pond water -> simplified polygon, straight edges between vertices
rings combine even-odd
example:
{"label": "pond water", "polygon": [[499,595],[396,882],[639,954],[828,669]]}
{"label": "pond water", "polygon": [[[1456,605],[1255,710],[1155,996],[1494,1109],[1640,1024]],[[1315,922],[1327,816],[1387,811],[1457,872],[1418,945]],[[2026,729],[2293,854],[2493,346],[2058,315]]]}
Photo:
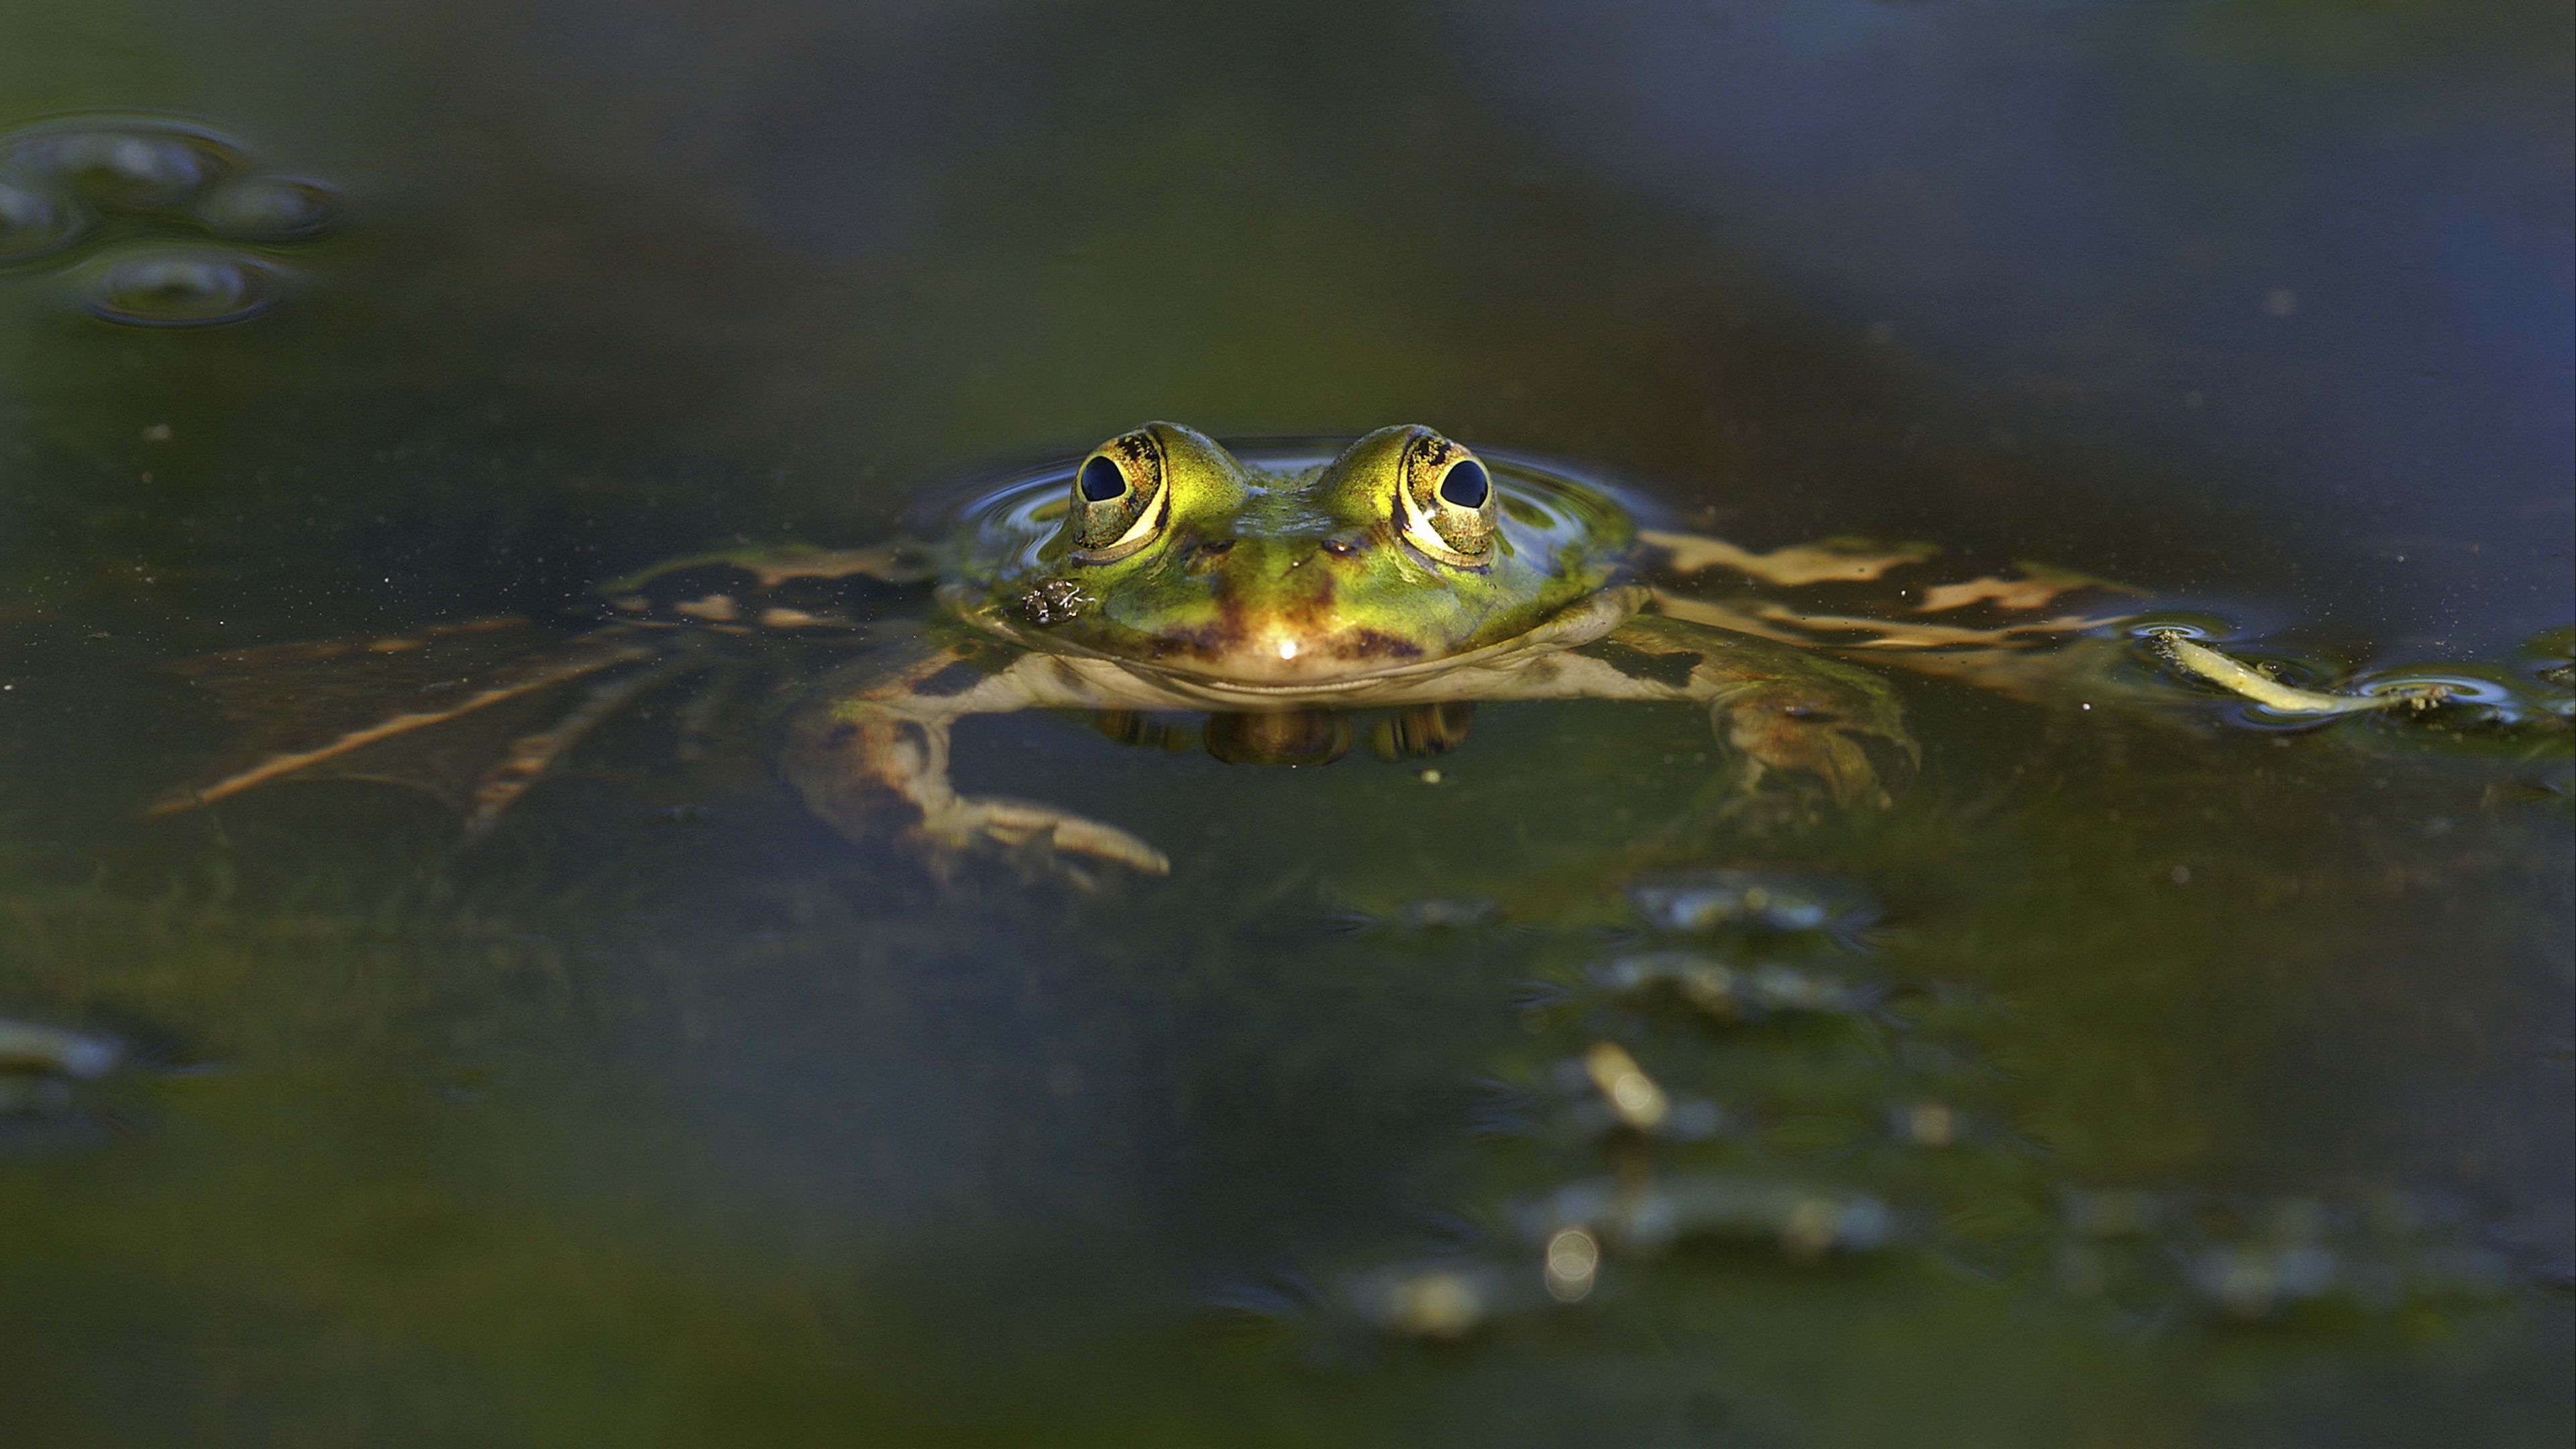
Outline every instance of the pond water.
{"label": "pond water", "polygon": [[[2576,548],[2576,63],[2563,5],[1927,3],[1101,5],[0,4],[0,1243],[0,1412],[26,1442],[364,1444],[2548,1445],[2576,1437],[2576,838],[2564,675]],[[449,678],[390,653],[288,658],[259,713],[349,719],[579,638],[603,580],[730,548],[884,541],[963,486],[1054,465],[1151,416],[1231,437],[1341,437],[1408,420],[1651,496],[1675,524],[1763,551],[1837,535],[1935,545],[1945,581],[2040,565],[2126,585],[2059,675],[2028,688],[1885,665],[1923,759],[1884,807],[1742,810],[1701,710],[1603,701],[1489,701],[1453,753],[1288,770],[1134,746],[1063,712],[980,716],[956,729],[958,784],[1115,819],[1170,854],[1171,874],[1068,876],[1039,850],[952,863],[819,824],[774,773],[765,719],[847,653],[797,653],[675,760],[676,696],[608,722],[470,843],[448,803],[384,780],[296,780],[153,816],[254,737],[191,660],[306,640],[395,638],[507,614]],[[2319,689],[2426,664],[2512,696],[2290,724],[2180,675],[2113,615],[2185,621]],[[495,713],[379,773],[464,779],[540,716]],[[877,633],[932,607],[892,588],[859,603]],[[1676,874],[1713,926],[1648,888]]]}

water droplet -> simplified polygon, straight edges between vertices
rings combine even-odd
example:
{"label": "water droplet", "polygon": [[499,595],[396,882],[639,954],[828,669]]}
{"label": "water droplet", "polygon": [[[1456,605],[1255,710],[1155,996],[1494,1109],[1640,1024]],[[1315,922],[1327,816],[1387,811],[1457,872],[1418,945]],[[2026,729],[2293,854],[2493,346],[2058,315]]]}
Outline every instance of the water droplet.
{"label": "water droplet", "polygon": [[338,195],[316,183],[285,177],[249,177],[231,181],[217,187],[200,202],[196,213],[200,221],[218,235],[245,241],[284,242],[313,238],[330,229],[338,217]]}
{"label": "water droplet", "polygon": [[31,186],[0,180],[0,265],[26,261],[52,253],[75,241],[88,230],[94,219],[86,207],[70,199]]}
{"label": "water droplet", "polygon": [[99,268],[91,278],[85,303],[92,313],[104,320],[127,325],[159,327],[208,326],[244,320],[272,306],[282,288],[282,273],[270,263],[249,255],[212,248],[159,247],[122,254]]}

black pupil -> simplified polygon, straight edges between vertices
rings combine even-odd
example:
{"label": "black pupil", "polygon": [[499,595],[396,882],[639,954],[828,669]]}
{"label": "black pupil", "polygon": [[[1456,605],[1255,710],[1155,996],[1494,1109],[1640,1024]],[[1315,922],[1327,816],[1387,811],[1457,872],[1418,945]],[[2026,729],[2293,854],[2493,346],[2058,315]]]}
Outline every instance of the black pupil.
{"label": "black pupil", "polygon": [[1466,508],[1480,508],[1490,492],[1490,482],[1487,472],[1480,463],[1470,459],[1459,462],[1444,477],[1439,490],[1440,496],[1451,505]]}
{"label": "black pupil", "polygon": [[1106,456],[1095,455],[1084,463],[1078,477],[1078,489],[1084,500],[1102,502],[1117,498],[1127,490],[1126,478],[1118,465]]}

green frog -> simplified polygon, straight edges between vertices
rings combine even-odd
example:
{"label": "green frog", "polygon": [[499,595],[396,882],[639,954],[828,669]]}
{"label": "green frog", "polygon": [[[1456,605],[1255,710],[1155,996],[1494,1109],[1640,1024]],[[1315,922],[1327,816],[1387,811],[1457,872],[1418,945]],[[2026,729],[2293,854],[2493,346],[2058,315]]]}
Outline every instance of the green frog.
{"label": "green frog", "polygon": [[[1619,491],[1530,460],[1482,456],[1424,425],[1386,426],[1333,451],[1289,446],[1235,452],[1191,428],[1158,421],[1116,436],[1077,461],[1014,475],[956,508],[933,542],[836,553],[769,550],[680,561],[608,588],[604,621],[565,648],[442,683],[445,692],[311,746],[277,751],[159,808],[191,808],[276,779],[337,772],[425,728],[591,677],[589,693],[508,745],[471,788],[469,829],[485,829],[581,736],[635,700],[689,675],[730,676],[767,640],[791,639],[857,657],[804,673],[774,735],[779,772],[817,815],[852,838],[897,834],[939,858],[998,847],[1050,846],[1054,857],[1162,875],[1169,858],[1131,830],[1038,801],[965,795],[950,780],[951,726],[969,716],[1029,710],[1087,711],[1120,738],[1169,740],[1174,716],[1196,717],[1208,751],[1231,761],[1313,765],[1342,753],[1355,719],[1375,718],[1372,747],[1394,759],[1457,748],[1480,701],[1580,698],[1694,705],[1706,711],[1746,793],[1846,810],[1884,803],[1918,758],[1896,693],[1882,677],[1813,648],[1896,645],[1907,663],[1998,683],[2024,678],[1996,662],[2097,620],[2029,616],[2082,580],[1990,579],[1913,594],[1909,609],[2020,611],[2000,628],[1891,623],[1673,588],[1713,569],[1773,586],[1864,586],[1923,562],[1928,551],[1837,542],[1755,554],[1718,540],[1643,525],[1644,510]],[[937,604],[913,631],[862,622],[846,591],[929,584]],[[288,648],[390,656],[453,647],[482,624],[411,638]],[[273,650],[229,656],[200,677],[237,695],[285,661]]]}

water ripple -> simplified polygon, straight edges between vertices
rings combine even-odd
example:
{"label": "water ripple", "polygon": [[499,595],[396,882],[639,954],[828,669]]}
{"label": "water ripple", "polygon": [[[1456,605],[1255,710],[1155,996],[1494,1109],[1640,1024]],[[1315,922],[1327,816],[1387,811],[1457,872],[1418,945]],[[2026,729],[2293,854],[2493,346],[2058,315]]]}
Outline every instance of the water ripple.
{"label": "water ripple", "polygon": [[85,290],[84,305],[100,319],[127,325],[154,327],[196,327],[241,321],[272,307],[282,289],[283,271],[260,257],[221,248],[153,245],[114,257],[94,271]]}
{"label": "water ripple", "polygon": [[340,193],[320,181],[262,173],[244,147],[209,130],[177,118],[123,114],[88,114],[57,118],[0,134],[0,266],[41,261],[66,272],[81,307],[100,320],[122,325],[163,328],[212,326],[243,321],[269,310],[283,295],[292,274],[268,249],[316,240],[334,229],[342,209]]}

